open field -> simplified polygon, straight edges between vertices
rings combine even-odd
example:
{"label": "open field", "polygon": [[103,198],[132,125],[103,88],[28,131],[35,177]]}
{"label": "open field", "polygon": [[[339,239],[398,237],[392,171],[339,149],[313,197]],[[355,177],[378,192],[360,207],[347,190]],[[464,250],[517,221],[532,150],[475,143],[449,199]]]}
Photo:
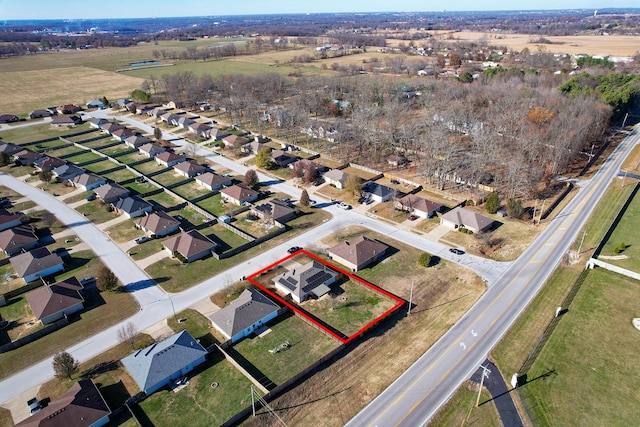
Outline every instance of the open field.
{"label": "open field", "polygon": [[[43,68],[36,71],[2,72],[3,77],[0,81],[0,93],[4,94],[0,101],[0,110],[10,112],[14,114],[23,113],[36,109],[73,102],[81,105],[93,99],[100,98],[105,95],[111,99],[128,96],[131,91],[140,87],[143,79],[98,69],[81,66],[52,69],[48,68]],[[39,61],[40,55],[37,55],[34,62]],[[30,88],[26,92],[24,88]]]}
{"label": "open field", "polygon": [[533,53],[539,51],[538,46],[543,46],[545,52],[556,53],[625,56],[632,56],[640,50],[640,36],[613,35],[605,36],[588,35],[568,36],[544,36],[544,38],[550,40],[553,44],[530,43],[532,36],[525,34],[514,34],[492,33],[461,31],[452,33],[453,41],[474,42],[485,40],[492,45],[505,46],[512,50],[521,51],[526,47]]}
{"label": "open field", "polygon": [[[602,256],[619,256],[623,259],[602,259],[604,261],[635,272],[640,272],[640,244],[637,224],[640,219],[640,196],[636,195],[629,205],[623,216],[610,237],[605,244],[601,253]],[[623,244],[625,244],[624,250],[617,255],[614,250]],[[630,188],[633,184],[627,184]]]}
{"label": "open field", "polygon": [[[46,123],[30,126],[11,128],[6,128],[1,131],[0,134],[5,141],[9,141],[17,144],[28,143],[39,140],[50,138],[59,138],[57,137],[76,133],[83,130],[89,129],[89,125],[85,124],[79,125],[72,129],[62,128],[55,128]],[[42,143],[44,147],[48,144],[52,144],[55,146],[63,144],[63,142],[59,140]],[[1,111],[13,111],[4,109]],[[1,103],[5,101],[0,101]]]}
{"label": "open field", "polygon": [[[339,343],[293,314],[289,312],[269,322],[268,327],[270,331],[261,337],[252,335],[233,345],[233,349],[239,353],[273,383],[280,384],[292,377],[334,349],[338,347]],[[290,347],[278,353],[272,355],[269,351],[288,339]]]}
{"label": "open field", "polygon": [[640,349],[640,342],[637,338],[638,332],[630,322],[638,313],[637,302],[640,297],[640,289],[634,280],[600,269],[590,271],[568,312],[563,317],[529,373],[527,378],[532,379],[551,373],[544,381],[534,380],[519,389],[531,418],[539,425],[589,425],[626,426],[632,420],[640,420],[640,409],[636,403],[639,396],[640,384],[640,371],[634,368]]}

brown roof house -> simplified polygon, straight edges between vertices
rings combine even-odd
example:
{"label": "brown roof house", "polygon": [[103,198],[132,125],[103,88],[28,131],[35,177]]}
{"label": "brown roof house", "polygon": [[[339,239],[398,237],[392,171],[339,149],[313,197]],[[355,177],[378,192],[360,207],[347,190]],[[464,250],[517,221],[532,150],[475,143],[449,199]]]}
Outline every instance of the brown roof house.
{"label": "brown roof house", "polygon": [[152,140],[147,137],[139,135],[132,135],[125,139],[125,144],[132,148],[136,149],[143,145],[150,143],[152,143]]}
{"label": "brown roof house", "polygon": [[12,155],[14,163],[19,166],[24,166],[33,165],[35,161],[43,157],[43,154],[37,153],[27,149],[24,149]]}
{"label": "brown roof house", "polygon": [[2,231],[22,224],[22,222],[24,215],[12,213],[3,208],[0,208],[0,231]]}
{"label": "brown roof house", "polygon": [[312,296],[318,298],[324,295],[330,291],[329,285],[334,284],[339,273],[324,264],[315,260],[298,268],[295,268],[277,276],[272,279],[277,289],[286,295],[290,295],[298,304]]}
{"label": "brown roof house", "polygon": [[252,212],[263,220],[272,220],[282,224],[296,217],[296,210],[287,203],[279,200],[271,200],[270,202],[255,206],[251,206]]}
{"label": "brown roof house", "polygon": [[166,167],[171,167],[179,163],[186,161],[186,157],[169,151],[164,152],[160,153],[155,156],[155,161],[160,165]]}
{"label": "brown roof house", "polygon": [[73,127],[77,125],[82,123],[82,118],[73,114],[72,116],[58,116],[52,119],[50,123],[52,126],[61,127]]}
{"label": "brown roof house", "polygon": [[109,416],[111,412],[106,402],[97,387],[90,378],[75,383],[65,394],[52,401],[44,408],[35,414],[16,425],[18,427],[100,427],[109,422]]}
{"label": "brown roof house", "polygon": [[380,242],[368,238],[364,236],[360,236],[352,240],[343,242],[329,249],[328,253],[330,258],[349,268],[353,271],[358,271],[375,262],[385,257],[388,246]]}
{"label": "brown roof house", "polygon": [[212,129],[212,127],[206,124],[202,123],[201,123],[196,122],[192,123],[188,126],[191,133],[197,137],[210,138]]}
{"label": "brown roof house", "polygon": [[82,109],[78,106],[74,104],[67,104],[65,105],[61,105],[56,108],[56,111],[60,114],[72,114],[77,112],[81,110]]}
{"label": "brown roof house", "polygon": [[161,237],[172,233],[179,230],[180,222],[176,219],[163,211],[159,211],[157,212],[147,213],[136,221],[136,227],[143,230],[148,235],[152,237]]}
{"label": "brown roof house", "polygon": [[233,135],[228,135],[222,138],[226,146],[233,148],[239,148],[250,141],[246,138],[241,136],[235,135],[231,134]]}
{"label": "brown roof house", "polygon": [[463,227],[476,233],[483,231],[493,226],[494,220],[474,212],[461,207],[456,207],[441,216],[441,224],[449,227],[455,229]]}
{"label": "brown roof house", "polygon": [[187,263],[203,258],[215,251],[217,244],[201,234],[196,230],[190,230],[192,231],[182,233],[163,242],[163,246],[170,254],[173,258],[177,254],[184,258]]}
{"label": "brown roof house", "polygon": [[28,225],[21,225],[4,230],[0,232],[0,249],[10,256],[19,253],[23,251],[27,251],[36,247],[39,246],[39,239],[36,235],[32,226]]}
{"label": "brown roof house", "polygon": [[65,161],[56,157],[51,157],[46,155],[41,158],[36,160],[33,165],[37,172],[49,172],[55,168],[65,164]]}
{"label": "brown roof house", "polygon": [[296,156],[291,154],[287,151],[281,150],[273,150],[271,153],[271,157],[272,161],[280,167],[285,167],[292,163],[294,163],[300,159]]}
{"label": "brown roof house", "polygon": [[222,199],[233,203],[241,206],[246,203],[251,202],[257,199],[259,194],[258,192],[249,188],[242,184],[237,184],[232,186],[221,189],[220,192]]}
{"label": "brown roof house", "polygon": [[114,138],[119,140],[119,141],[123,142],[128,138],[135,135],[136,133],[131,129],[124,127],[125,128],[118,129],[112,132],[111,134]]}
{"label": "brown roof house", "polygon": [[229,133],[217,128],[213,128],[209,133],[210,133],[210,137],[217,141],[229,136]]}
{"label": "brown roof house", "polygon": [[424,218],[430,218],[434,216],[441,210],[442,206],[441,204],[434,202],[412,194],[409,194],[396,201],[395,208],[414,214],[419,217]]}
{"label": "brown roof house", "polygon": [[103,123],[101,126],[101,130],[105,133],[111,134],[117,130],[126,128],[125,127],[125,126],[119,123],[115,122],[106,122],[108,123]]}
{"label": "brown roof house", "polygon": [[216,191],[225,186],[230,186],[233,184],[231,178],[216,174],[212,172],[206,172],[195,177],[196,184],[204,187],[212,191]]}
{"label": "brown roof house", "polygon": [[108,183],[99,187],[95,191],[97,197],[101,199],[104,203],[109,204],[116,202],[118,199],[127,197],[129,194],[129,190],[124,188],[117,184],[113,183]]}
{"label": "brown roof house", "polygon": [[64,264],[61,258],[57,255],[52,253],[45,247],[41,247],[28,252],[19,254],[14,256],[9,259],[17,275],[28,283],[43,277],[45,277],[64,270]]}
{"label": "brown roof house", "polygon": [[209,318],[213,326],[218,330],[229,340],[234,343],[249,335],[274,318],[277,317],[280,307],[255,288],[248,288],[243,291],[238,298],[233,301],[223,308],[212,314]]}
{"label": "brown roof house", "polygon": [[191,178],[196,176],[206,171],[207,169],[206,167],[201,165],[194,161],[184,161],[186,162],[179,163],[173,166],[174,171],[180,175],[184,176],[186,178]]}
{"label": "brown roof house", "polygon": [[84,299],[80,291],[83,289],[83,285],[74,277],[69,277],[71,278],[38,288],[26,294],[26,298],[35,316],[43,324],[50,324],[64,317],[84,309]]}
{"label": "brown roof house", "polygon": [[71,182],[75,187],[83,189],[85,191],[89,191],[106,184],[106,178],[96,174],[89,172],[84,173],[74,177]]}

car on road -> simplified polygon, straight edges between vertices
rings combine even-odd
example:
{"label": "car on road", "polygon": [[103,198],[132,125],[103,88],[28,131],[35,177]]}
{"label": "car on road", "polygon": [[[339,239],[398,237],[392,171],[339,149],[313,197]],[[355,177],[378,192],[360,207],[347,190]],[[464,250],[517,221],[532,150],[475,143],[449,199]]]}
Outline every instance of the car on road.
{"label": "car on road", "polygon": [[352,209],[352,206],[343,202],[340,202],[338,205],[338,207],[344,210],[347,210]]}
{"label": "car on road", "polygon": [[135,243],[140,244],[144,243],[150,240],[151,240],[151,238],[145,235],[144,235],[137,238],[135,239]]}
{"label": "car on road", "polygon": [[298,246],[294,246],[290,248],[286,251],[290,254],[292,254],[302,249],[302,248]]}
{"label": "car on road", "polygon": [[465,252],[459,249],[455,248],[450,248],[449,251],[457,255],[463,255]]}
{"label": "car on road", "polygon": [[27,405],[31,415],[32,415],[38,412],[42,409],[42,407],[40,403],[36,397],[35,397],[33,398],[32,398],[27,401]]}

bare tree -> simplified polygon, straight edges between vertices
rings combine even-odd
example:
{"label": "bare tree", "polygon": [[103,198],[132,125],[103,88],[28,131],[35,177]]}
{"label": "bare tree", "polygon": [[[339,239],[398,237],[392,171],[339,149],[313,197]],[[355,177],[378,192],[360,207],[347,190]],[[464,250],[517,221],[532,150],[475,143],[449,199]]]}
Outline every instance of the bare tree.
{"label": "bare tree", "polygon": [[117,331],[117,338],[120,343],[125,343],[131,346],[132,350],[135,349],[135,338],[138,332],[137,328],[133,322],[128,322]]}

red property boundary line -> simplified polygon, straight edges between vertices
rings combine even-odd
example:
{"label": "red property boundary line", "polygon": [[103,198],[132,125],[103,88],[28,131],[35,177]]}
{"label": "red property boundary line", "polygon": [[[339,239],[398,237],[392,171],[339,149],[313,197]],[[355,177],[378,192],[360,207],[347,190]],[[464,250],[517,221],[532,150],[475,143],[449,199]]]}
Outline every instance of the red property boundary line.
{"label": "red property boundary line", "polygon": [[[281,259],[251,275],[246,279],[251,283],[267,294],[292,310],[299,315],[343,344],[346,344],[361,335],[381,320],[385,318],[405,304],[405,300],[394,295],[359,277],[330,263],[302,249]],[[397,302],[394,306],[350,336],[345,339],[330,329],[319,323],[311,316],[307,312],[285,300],[256,281],[254,278],[301,253],[331,268],[368,287],[376,292]]]}

